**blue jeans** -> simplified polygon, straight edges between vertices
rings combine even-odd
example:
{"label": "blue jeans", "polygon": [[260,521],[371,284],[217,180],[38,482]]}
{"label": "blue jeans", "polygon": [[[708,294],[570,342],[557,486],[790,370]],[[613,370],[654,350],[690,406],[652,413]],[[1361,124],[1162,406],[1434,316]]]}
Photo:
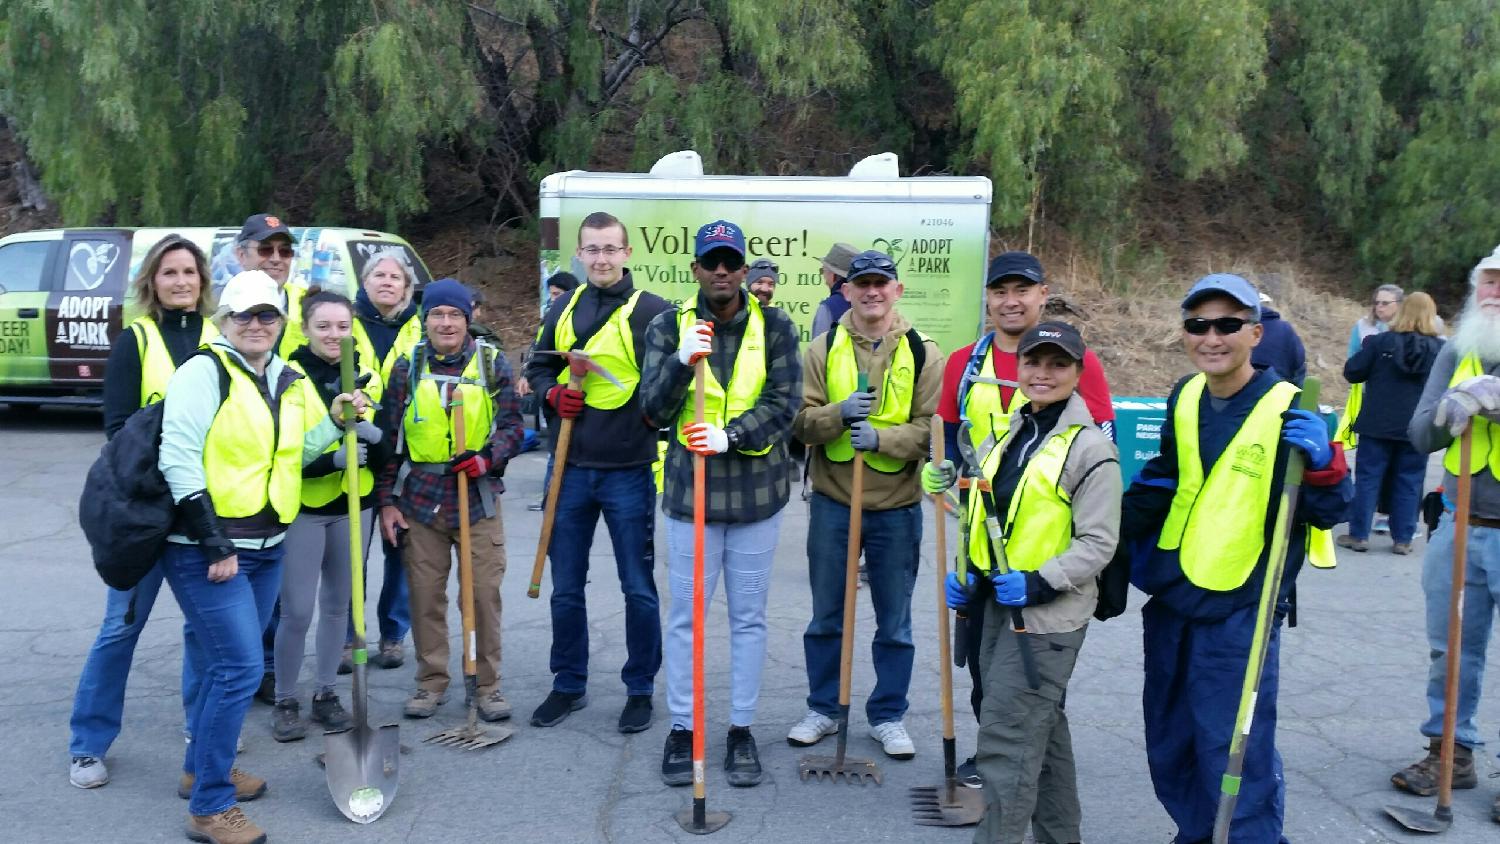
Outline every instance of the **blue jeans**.
{"label": "blue jeans", "polygon": [[[1481,692],[1487,650],[1497,606],[1500,602],[1500,529],[1471,527],[1469,531],[1463,598],[1459,688],[1457,707],[1456,742],[1466,747],[1476,748],[1484,746],[1475,719]],[[1427,688],[1429,715],[1421,726],[1421,733],[1431,738],[1441,737],[1446,677],[1447,629],[1455,528],[1452,513],[1446,513],[1442,524],[1429,540],[1423,564],[1422,584],[1425,597],[1427,636],[1431,658]]]}
{"label": "blue jeans", "polygon": [[[107,588],[105,615],[96,639],[86,659],[79,681],[70,722],[70,755],[104,758],[121,729],[126,684],[138,638],[149,618],[164,578],[163,568],[159,565],[150,570],[132,590],[123,591]],[[181,684],[185,730],[189,727],[188,711],[197,694],[200,679],[184,652]],[[128,625],[124,619],[134,598],[134,617]],[[184,627],[185,638],[190,639],[193,633]]]}
{"label": "blue jeans", "polygon": [[[922,525],[921,505],[881,511],[865,510],[862,517],[862,546],[876,626],[870,651],[877,682],[865,705],[867,721],[871,726],[902,719],[908,707],[907,698],[915,652],[912,636],[911,598],[918,570]],[[807,542],[813,616],[804,634],[804,652],[809,681],[808,708],[835,719],[839,713],[838,690],[848,534],[849,507],[815,491],[810,498],[811,511]]]}
{"label": "blue jeans", "polygon": [[1410,544],[1414,537],[1428,456],[1417,451],[1408,441],[1361,436],[1355,455],[1355,494],[1349,522],[1349,535],[1356,539],[1367,540],[1371,530],[1372,519],[1379,503],[1388,507],[1383,511],[1389,513],[1391,538],[1394,543]]}
{"label": "blue jeans", "polygon": [[236,744],[247,711],[263,673],[261,637],[268,623],[279,591],[283,549],[279,545],[261,550],[238,550],[238,575],[220,584],[207,580],[208,561],[197,546],[168,543],[161,566],[194,636],[190,660],[202,669],[202,684],[189,712],[194,740],[187,746],[183,770],[196,776],[188,808],[193,815],[214,815],[235,805],[235,789],[229,778],[236,754]]}
{"label": "blue jeans", "polygon": [[[381,641],[402,642],[410,631],[410,607],[408,587],[399,546],[394,546],[385,540],[382,533],[381,543],[383,551],[384,567],[380,593],[376,606],[379,631]],[[346,644],[353,641],[353,619],[351,614],[346,633]],[[364,570],[368,573],[368,559]]]}
{"label": "blue jeans", "polygon": [[625,638],[628,656],[620,675],[629,695],[651,695],[662,660],[662,638],[658,595],[653,576],[654,488],[650,466],[621,469],[596,469],[566,465],[556,510],[556,527],[549,543],[552,589],[550,602],[553,639],[550,661],[554,691],[570,694],[584,693],[587,684],[589,640],[585,593],[589,567],[589,555],[598,519],[602,512],[611,538],[621,590],[625,599]]}

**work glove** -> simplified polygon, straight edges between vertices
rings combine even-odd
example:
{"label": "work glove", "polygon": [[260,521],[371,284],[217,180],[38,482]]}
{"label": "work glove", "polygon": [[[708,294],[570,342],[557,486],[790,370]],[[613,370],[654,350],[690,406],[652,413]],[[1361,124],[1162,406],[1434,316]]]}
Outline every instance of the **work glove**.
{"label": "work glove", "polygon": [[945,459],[941,464],[935,464],[929,461],[924,466],[921,473],[921,483],[924,491],[929,494],[936,495],[944,493],[957,482],[957,469],[953,462]]}
{"label": "work glove", "polygon": [[867,390],[853,392],[840,403],[840,411],[843,424],[848,427],[854,423],[867,419],[873,409],[875,397],[872,391]]}
{"label": "work glove", "polygon": [[356,436],[362,443],[375,444],[380,443],[383,437],[383,433],[381,429],[372,422],[364,420],[359,420],[355,427]]}
{"label": "work glove", "polygon": [[[341,446],[333,455],[333,464],[336,469],[343,472],[347,468],[348,457],[346,448]],[[364,442],[356,442],[357,460],[356,465],[362,467],[366,465],[367,461],[367,444]]]}
{"label": "work glove", "polygon": [[700,359],[708,357],[711,351],[713,331],[712,323],[704,320],[700,320],[681,333],[677,354],[678,360],[685,366],[692,366]]}
{"label": "work glove", "polygon": [[574,419],[580,415],[584,407],[584,392],[571,389],[564,385],[559,384],[551,388],[546,395],[547,402],[563,419]]}
{"label": "work glove", "polygon": [[951,609],[962,609],[966,607],[969,601],[969,588],[960,580],[957,572],[949,572],[945,581],[945,598],[947,606]]}
{"label": "work glove", "polygon": [[871,452],[878,450],[879,439],[877,430],[866,420],[861,420],[854,423],[850,428],[851,443],[856,450]]}
{"label": "work glove", "polygon": [[1027,605],[1027,580],[1026,573],[1013,571],[1008,573],[995,575],[991,579],[995,589],[996,600],[999,604],[1012,607],[1023,607]]}
{"label": "work glove", "polygon": [[1434,417],[1434,422],[1437,426],[1446,427],[1453,436],[1458,437],[1468,427],[1473,416],[1478,414],[1495,421],[1500,417],[1500,377],[1489,375],[1478,375],[1470,378],[1446,390],[1439,400]]}
{"label": "work glove", "polygon": [[683,429],[688,441],[687,448],[696,455],[710,456],[726,452],[729,448],[727,433],[720,427],[706,423],[690,423]]}
{"label": "work glove", "polygon": [[1332,462],[1333,453],[1326,423],[1310,410],[1293,409],[1283,413],[1282,440],[1303,451],[1306,455],[1308,467],[1315,470],[1325,469]]}
{"label": "work glove", "polygon": [[460,473],[467,474],[470,478],[477,479],[487,474],[492,465],[491,460],[477,451],[469,450],[461,453],[453,458],[449,464],[451,469],[455,474]]}

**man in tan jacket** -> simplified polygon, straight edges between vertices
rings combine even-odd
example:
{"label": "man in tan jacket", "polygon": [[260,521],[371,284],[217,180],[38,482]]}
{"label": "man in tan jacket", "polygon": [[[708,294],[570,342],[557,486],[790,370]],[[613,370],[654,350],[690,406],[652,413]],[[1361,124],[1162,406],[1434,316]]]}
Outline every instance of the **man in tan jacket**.
{"label": "man in tan jacket", "polygon": [[[788,742],[795,746],[808,746],[837,731],[839,665],[853,460],[856,450],[865,454],[861,541],[876,620],[872,650],[876,684],[865,705],[871,735],[892,758],[911,759],[916,752],[903,724],[914,654],[911,625],[911,596],[918,568],[921,522],[919,471],[928,453],[931,418],[940,392],[943,361],[938,346],[918,333],[894,307],[904,291],[893,261],[883,253],[868,250],[853,258],[843,291],[851,307],[829,331],[812,339],[805,354],[803,404],[793,424],[793,434],[809,447],[811,488],[808,553],[814,615],[803,636],[809,683],[808,714],[788,732]],[[868,387],[861,389],[861,376],[867,376]]]}

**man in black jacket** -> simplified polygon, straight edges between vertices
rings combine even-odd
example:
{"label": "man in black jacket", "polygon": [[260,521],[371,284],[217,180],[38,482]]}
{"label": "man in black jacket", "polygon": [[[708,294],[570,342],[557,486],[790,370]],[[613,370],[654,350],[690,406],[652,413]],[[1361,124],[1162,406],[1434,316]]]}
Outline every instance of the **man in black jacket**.
{"label": "man in black jacket", "polygon": [[[588,628],[585,594],[590,548],[600,513],[608,525],[625,605],[627,659],[621,673],[628,699],[618,724],[621,733],[642,732],[650,726],[654,681],[663,657],[658,595],[652,574],[655,491],[651,467],[657,452],[657,433],[644,419],[638,391],[647,324],[672,306],[659,296],[636,289],[626,264],[631,254],[625,225],[608,213],[598,211],[585,217],[579,231],[577,256],[585,265],[588,283],[557,299],[548,310],[524,373],[534,392],[544,398],[550,426],[559,417],[575,420],[566,463],[553,469],[564,472],[550,544],[553,690],[531,717],[533,726],[552,727],[586,704]],[[580,390],[569,389],[567,365],[562,356],[546,352],[583,349],[624,384],[622,388],[591,372]]]}

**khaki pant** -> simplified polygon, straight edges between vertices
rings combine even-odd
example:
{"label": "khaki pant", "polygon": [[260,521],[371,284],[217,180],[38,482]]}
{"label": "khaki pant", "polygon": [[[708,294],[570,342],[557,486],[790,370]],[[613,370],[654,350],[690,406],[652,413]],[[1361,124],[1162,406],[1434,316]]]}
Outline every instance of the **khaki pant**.
{"label": "khaki pant", "polygon": [[[447,617],[447,586],[459,543],[458,529],[437,528],[408,518],[409,529],[403,540],[403,558],[410,596],[411,628],[417,660],[416,684],[420,688],[442,695],[449,685],[450,638]],[[475,522],[470,529],[471,565],[475,593],[477,684],[481,696],[498,690],[501,655],[501,598],[499,588],[506,569],[503,523],[498,515]]]}

